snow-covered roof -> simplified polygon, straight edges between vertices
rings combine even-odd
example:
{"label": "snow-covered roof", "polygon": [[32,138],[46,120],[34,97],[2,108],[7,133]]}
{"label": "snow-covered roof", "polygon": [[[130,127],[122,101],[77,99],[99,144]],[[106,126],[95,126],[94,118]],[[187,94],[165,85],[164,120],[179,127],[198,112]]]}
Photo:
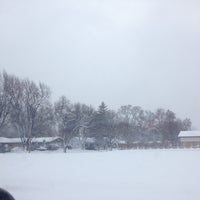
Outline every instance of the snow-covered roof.
{"label": "snow-covered roof", "polygon": [[200,137],[200,131],[181,131],[178,136],[179,137]]}
{"label": "snow-covered roof", "polygon": [[0,143],[21,143],[21,139],[19,138],[12,138],[0,137]]}
{"label": "snow-covered roof", "polygon": [[95,138],[88,138],[90,137],[86,138],[86,142],[89,143],[94,143],[96,141]]}
{"label": "snow-covered roof", "polygon": [[[39,142],[37,143],[47,142],[51,142],[55,140],[60,139],[59,137],[37,137],[39,138],[34,138],[32,139],[32,143]],[[0,137],[0,143],[21,143],[21,139],[19,138],[12,138]]]}
{"label": "snow-covered roof", "polygon": [[112,143],[119,144],[123,144],[127,143],[123,140],[117,139],[116,138],[112,140]]}
{"label": "snow-covered roof", "polygon": [[135,144],[139,144],[141,142],[139,141],[134,141],[131,143]]}
{"label": "snow-covered roof", "polygon": [[45,142],[51,142],[55,140],[60,139],[60,137],[37,137],[39,138],[34,138],[33,137],[32,142],[36,142],[40,143]]}

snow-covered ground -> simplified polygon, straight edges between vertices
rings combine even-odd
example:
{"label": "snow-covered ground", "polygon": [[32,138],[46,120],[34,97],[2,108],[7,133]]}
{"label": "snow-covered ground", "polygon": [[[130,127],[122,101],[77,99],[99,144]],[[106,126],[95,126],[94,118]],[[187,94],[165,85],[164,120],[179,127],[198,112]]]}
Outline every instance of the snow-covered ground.
{"label": "snow-covered ground", "polygon": [[199,200],[200,196],[200,150],[194,150],[144,150],[100,152],[66,153],[68,154],[58,153],[16,153],[0,154],[0,187],[4,188],[11,192],[17,200]]}

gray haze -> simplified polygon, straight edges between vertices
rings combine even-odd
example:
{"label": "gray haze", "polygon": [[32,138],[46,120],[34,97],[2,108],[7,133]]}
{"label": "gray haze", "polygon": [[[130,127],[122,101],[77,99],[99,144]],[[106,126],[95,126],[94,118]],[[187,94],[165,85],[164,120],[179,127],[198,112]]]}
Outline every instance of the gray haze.
{"label": "gray haze", "polygon": [[153,110],[160,107],[173,110],[182,118],[189,117],[196,128],[200,128],[200,55],[200,2],[193,0],[164,0],[119,0],[67,0],[58,0],[54,1],[44,0],[0,0],[0,71],[4,69],[9,73],[43,82],[51,87],[54,101],[63,94],[73,102],[78,101],[96,106],[103,100],[111,108],[117,109],[120,105],[130,104]]}

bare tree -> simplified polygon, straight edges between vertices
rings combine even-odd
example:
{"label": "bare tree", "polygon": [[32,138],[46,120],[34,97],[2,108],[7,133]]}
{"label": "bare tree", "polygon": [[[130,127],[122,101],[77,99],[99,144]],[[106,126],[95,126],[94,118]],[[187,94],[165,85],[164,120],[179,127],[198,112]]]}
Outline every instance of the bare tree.
{"label": "bare tree", "polygon": [[93,112],[92,108],[89,107],[83,104],[78,104],[80,103],[74,104],[74,105],[70,103],[71,102],[65,98],[67,97],[62,96],[55,104],[55,114],[59,131],[61,136],[63,140],[63,149],[65,153],[66,151],[70,141],[74,136],[78,136],[82,144],[83,148],[84,144],[87,128],[88,130],[89,126],[91,120],[91,116]]}
{"label": "bare tree", "polygon": [[94,114],[94,109],[90,106],[88,106],[84,104],[77,103],[73,105],[74,109],[74,112],[76,116],[76,131],[79,138],[79,140],[81,143],[81,148],[84,149],[85,149],[85,145],[86,139],[88,135],[89,129],[91,128],[91,124],[93,120]]}
{"label": "bare tree", "polygon": [[15,77],[14,76],[10,76],[5,72],[3,72],[3,76],[1,73],[0,76],[0,130],[8,123],[9,119],[10,109],[11,111],[12,94],[11,96],[13,85],[13,81]]}
{"label": "bare tree", "polygon": [[52,104],[49,102],[47,102],[47,103],[39,108],[38,111],[37,115],[35,119],[35,125],[33,129],[33,136],[39,137],[50,136],[54,136],[56,135],[55,122],[54,112]]}
{"label": "bare tree", "polygon": [[63,96],[56,102],[54,107],[56,120],[59,133],[63,140],[63,149],[65,153],[67,148],[67,147],[70,140],[73,136],[73,130],[72,132],[74,120],[74,116],[71,112],[72,108],[72,106],[69,100],[65,99],[67,98]]}
{"label": "bare tree", "polygon": [[23,80],[21,81],[16,81],[16,83],[14,87],[15,89],[14,98],[12,106],[13,106],[12,115],[12,122],[20,134],[21,139],[24,146],[30,153],[31,149],[31,144],[33,136],[33,131],[35,127],[35,124],[38,113],[42,106],[43,107],[49,100],[50,92],[49,88],[45,85],[40,83],[38,86],[33,82],[28,80]]}

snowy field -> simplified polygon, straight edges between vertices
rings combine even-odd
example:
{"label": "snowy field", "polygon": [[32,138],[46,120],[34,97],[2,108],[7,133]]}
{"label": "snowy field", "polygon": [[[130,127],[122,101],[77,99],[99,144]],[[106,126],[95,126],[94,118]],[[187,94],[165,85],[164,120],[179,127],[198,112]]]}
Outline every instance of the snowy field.
{"label": "snowy field", "polygon": [[4,188],[11,192],[17,200],[200,200],[200,150],[194,150],[142,150],[126,151],[69,153],[65,154],[61,153],[16,153],[0,154],[0,187]]}

